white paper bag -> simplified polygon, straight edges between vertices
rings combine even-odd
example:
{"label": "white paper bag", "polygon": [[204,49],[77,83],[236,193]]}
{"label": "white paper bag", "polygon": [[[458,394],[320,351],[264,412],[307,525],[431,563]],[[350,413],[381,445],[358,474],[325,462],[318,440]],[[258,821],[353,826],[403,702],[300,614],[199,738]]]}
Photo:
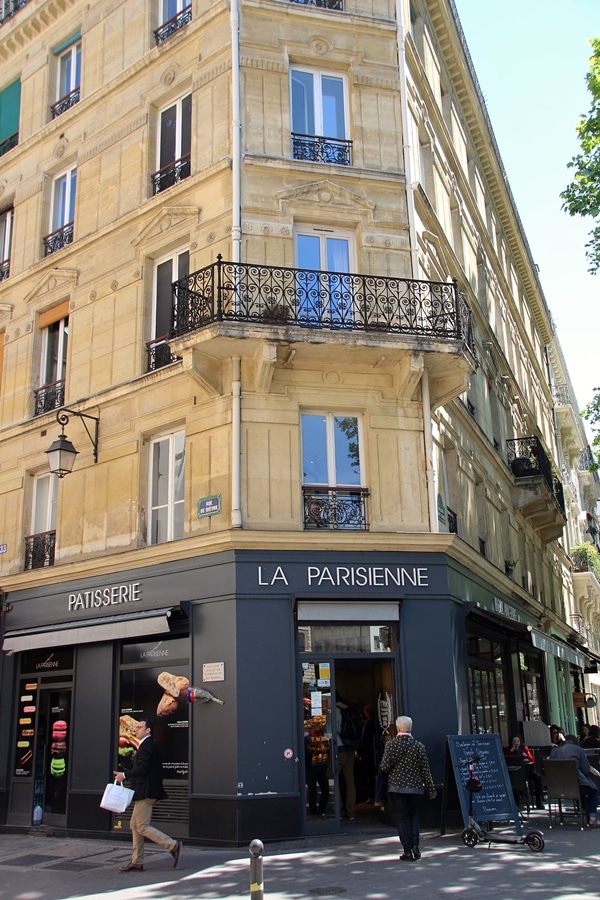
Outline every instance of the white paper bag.
{"label": "white paper bag", "polygon": [[134,795],[134,791],[128,788],[123,787],[120,783],[115,780],[115,782],[107,784],[100,805],[101,808],[116,813],[123,813],[131,802]]}

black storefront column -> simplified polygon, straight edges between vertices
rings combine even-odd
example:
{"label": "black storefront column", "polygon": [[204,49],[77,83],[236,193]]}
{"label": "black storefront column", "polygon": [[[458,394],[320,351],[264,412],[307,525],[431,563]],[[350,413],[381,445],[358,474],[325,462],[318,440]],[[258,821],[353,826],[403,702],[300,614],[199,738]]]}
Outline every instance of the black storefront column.
{"label": "black storefront column", "polygon": [[470,732],[467,671],[465,648],[463,605],[447,597],[438,599],[403,599],[400,614],[401,665],[405,711],[413,719],[415,736],[426,744],[434,781],[439,785],[443,781],[446,747],[446,735]]}
{"label": "black storefront column", "polygon": [[16,689],[16,664],[18,657],[14,655],[8,655],[0,651],[0,773],[0,824],[4,824],[7,820],[9,804],[9,793],[12,776],[13,749],[14,743],[13,720],[13,699]]}
{"label": "black storefront column", "polygon": [[214,704],[196,705],[192,711],[193,757],[191,768],[190,835],[207,843],[240,845],[260,834],[263,839],[281,839],[301,834],[298,774],[300,756],[298,745],[295,636],[292,603],[290,596],[241,598],[194,604],[193,672],[200,680],[203,662],[225,662],[225,683],[208,686],[226,703],[222,708]]}
{"label": "black storefront column", "polygon": [[71,776],[67,814],[68,828],[105,832],[111,829],[111,814],[101,809],[99,803],[106,783],[110,780],[116,764],[114,757],[115,739],[114,692],[114,657],[115,647],[112,643],[80,644],[76,649],[73,689],[73,701],[72,712],[73,732],[70,756],[71,762]]}

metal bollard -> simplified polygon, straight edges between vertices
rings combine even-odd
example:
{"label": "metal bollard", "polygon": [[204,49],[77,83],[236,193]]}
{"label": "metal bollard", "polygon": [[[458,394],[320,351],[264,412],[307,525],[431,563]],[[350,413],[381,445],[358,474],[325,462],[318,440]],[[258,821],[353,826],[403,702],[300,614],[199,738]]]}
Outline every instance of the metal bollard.
{"label": "metal bollard", "polygon": [[263,864],[262,853],[264,849],[263,843],[257,839],[253,839],[249,845],[249,849],[251,857],[250,864],[250,897],[254,900],[263,900],[264,895],[263,890]]}

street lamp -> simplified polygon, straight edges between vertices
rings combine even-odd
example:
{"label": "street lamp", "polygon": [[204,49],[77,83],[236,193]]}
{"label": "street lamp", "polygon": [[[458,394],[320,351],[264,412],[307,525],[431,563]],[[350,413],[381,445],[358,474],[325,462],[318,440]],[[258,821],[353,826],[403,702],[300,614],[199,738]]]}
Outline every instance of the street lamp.
{"label": "street lamp", "polygon": [[[69,415],[80,418],[93,446],[93,454],[94,462],[98,462],[98,444],[99,418],[72,410],[63,408],[56,413],[57,422],[63,427],[63,431],[46,452],[51,472],[62,478],[71,472],[78,452],[74,446],[68,439],[64,432],[64,426],[69,422]],[[94,422],[93,435],[85,420],[87,419]]]}

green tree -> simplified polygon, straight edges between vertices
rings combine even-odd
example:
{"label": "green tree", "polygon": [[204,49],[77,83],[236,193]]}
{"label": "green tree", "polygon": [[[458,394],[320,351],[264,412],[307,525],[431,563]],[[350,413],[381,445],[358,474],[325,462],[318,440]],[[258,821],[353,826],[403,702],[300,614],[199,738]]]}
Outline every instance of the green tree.
{"label": "green tree", "polygon": [[593,433],[592,448],[595,457],[593,465],[589,469],[595,471],[600,471],[600,386],[594,389],[594,397],[580,413],[590,424]]}
{"label": "green tree", "polygon": [[582,117],[576,129],[581,149],[581,153],[574,157],[568,165],[574,172],[574,178],[561,194],[564,209],[572,216],[577,215],[591,218],[594,223],[586,249],[590,273],[596,274],[600,268],[600,38],[594,38],[590,40],[594,52],[590,60],[590,69],[586,77],[587,86],[592,98],[592,103],[588,115]]}

